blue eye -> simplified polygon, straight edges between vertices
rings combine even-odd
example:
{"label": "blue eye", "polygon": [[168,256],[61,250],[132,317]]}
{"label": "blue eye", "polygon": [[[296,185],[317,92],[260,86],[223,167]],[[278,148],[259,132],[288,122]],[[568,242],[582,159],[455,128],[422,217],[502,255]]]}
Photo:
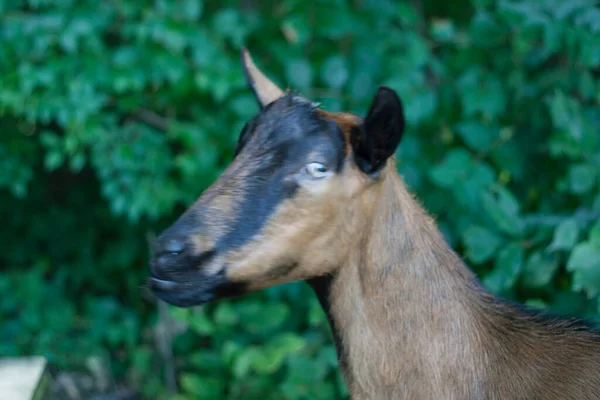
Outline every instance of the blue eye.
{"label": "blue eye", "polygon": [[330,173],[326,166],[325,167],[322,163],[313,162],[306,165],[305,168],[306,173],[310,175],[312,177],[318,179],[320,179],[330,175]]}

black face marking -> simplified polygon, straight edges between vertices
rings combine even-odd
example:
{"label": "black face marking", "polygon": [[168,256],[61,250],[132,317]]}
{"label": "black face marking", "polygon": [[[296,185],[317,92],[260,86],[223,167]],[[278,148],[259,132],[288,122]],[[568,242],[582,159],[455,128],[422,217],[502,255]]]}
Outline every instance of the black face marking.
{"label": "black face marking", "polygon": [[[243,165],[248,176],[243,184],[244,198],[238,206],[238,217],[229,233],[218,239],[217,249],[225,251],[240,247],[257,234],[281,202],[294,196],[299,189],[297,182],[286,178],[302,169],[309,162],[321,162],[329,168],[338,172],[342,169],[345,156],[345,148],[342,132],[338,126],[315,111],[313,104],[307,101],[298,101],[294,94],[290,94],[266,106],[261,113],[247,124],[242,131],[237,147],[236,158],[244,156]],[[312,154],[317,154],[317,159],[310,158]]]}
{"label": "black face marking", "polygon": [[[303,188],[298,184],[303,169],[308,163],[317,162],[324,164],[328,169],[339,172],[343,167],[346,157],[343,133],[337,124],[316,110],[312,103],[290,93],[264,107],[259,114],[244,126],[236,147],[234,161],[228,175],[223,175],[207,203],[214,204],[221,191],[229,196],[228,202],[232,208],[231,215],[219,215],[218,207],[209,211],[201,200],[187,211],[159,237],[151,265],[150,285],[156,295],[169,303],[183,307],[207,302],[216,299],[238,295],[246,292],[247,284],[229,282],[226,275],[227,265],[222,266],[217,274],[208,274],[203,269],[212,259],[236,250],[255,238],[281,203],[297,194]],[[199,254],[193,254],[195,249],[189,240],[190,236],[204,232],[219,231],[220,236],[208,238],[214,243],[214,248]],[[290,260],[273,267],[264,279],[277,279],[287,274],[295,268],[297,262]],[[226,221],[228,229],[211,229],[210,221],[218,221],[222,216]],[[169,252],[167,243],[185,243],[187,247],[181,247],[181,251]],[[206,212],[218,213],[205,219]]]}

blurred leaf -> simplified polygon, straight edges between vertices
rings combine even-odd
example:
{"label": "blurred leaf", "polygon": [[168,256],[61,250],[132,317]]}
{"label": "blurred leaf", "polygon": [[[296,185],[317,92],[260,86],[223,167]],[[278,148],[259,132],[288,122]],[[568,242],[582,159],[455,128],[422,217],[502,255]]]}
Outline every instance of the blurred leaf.
{"label": "blurred leaf", "polygon": [[519,204],[512,194],[504,188],[498,185],[494,185],[487,191],[482,194],[483,203],[483,207],[500,230],[509,235],[518,237],[523,234],[524,225],[519,215]]}
{"label": "blurred leaf", "polygon": [[[208,319],[204,313],[195,313],[189,320],[190,328],[200,334],[205,335],[209,335],[215,332],[215,327],[212,322]],[[219,320],[224,318],[221,314]],[[224,319],[227,321],[227,314]],[[221,321],[215,321],[218,323]]]}
{"label": "blurred leaf", "polygon": [[525,287],[541,288],[549,284],[558,270],[559,264],[556,259],[548,256],[539,251],[535,251],[527,260],[523,273],[523,279]]}
{"label": "blurred leaf", "polygon": [[313,80],[313,72],[312,67],[308,61],[304,59],[296,59],[289,61],[286,65],[286,77],[291,86],[293,86],[299,89],[303,89],[311,87]]}
{"label": "blurred leaf", "polygon": [[462,149],[453,149],[449,152],[448,152],[440,164],[430,169],[430,176],[433,182],[442,187],[447,188],[451,188],[453,184],[459,180],[464,178],[470,166],[471,161],[471,157],[469,153]]}
{"label": "blurred leaf", "polygon": [[584,242],[577,245],[573,250],[568,260],[567,269],[573,272],[573,285],[574,289],[580,291],[585,290],[590,298],[597,295],[600,291],[600,247],[590,242]]}
{"label": "blurred leaf", "polygon": [[340,56],[332,56],[327,59],[323,65],[321,72],[321,76],[323,80],[329,87],[334,88],[341,88],[346,82],[349,76],[348,68],[345,59]]}
{"label": "blurred leaf", "polygon": [[469,35],[475,43],[473,44],[486,48],[491,48],[500,44],[505,38],[506,33],[502,26],[495,20],[493,15],[487,12],[482,9],[476,13],[471,22]]}
{"label": "blurred leaf", "polygon": [[189,363],[194,365],[198,369],[209,372],[213,372],[218,369],[224,367],[224,361],[219,354],[212,351],[205,350],[201,350],[189,355]]}
{"label": "blurred leaf", "polygon": [[597,247],[600,247],[600,223],[597,223],[591,230],[589,240],[591,244]]}
{"label": "blurred leaf", "polygon": [[48,171],[52,171],[58,168],[63,164],[64,160],[64,153],[63,153],[59,150],[54,150],[54,151],[47,153],[44,162],[45,166]]}
{"label": "blurred leaf", "polygon": [[236,377],[243,377],[247,376],[250,372],[252,367],[256,360],[261,358],[261,353],[257,347],[250,347],[243,350],[237,358],[236,358],[234,366],[233,371]]}
{"label": "blurred leaf", "polygon": [[511,243],[506,247],[499,251],[495,262],[494,269],[491,274],[486,276],[483,283],[489,289],[496,293],[498,293],[512,288],[520,274],[523,266],[523,248],[517,243]]}
{"label": "blurred leaf", "polygon": [[214,316],[215,322],[218,325],[224,325],[231,326],[237,324],[239,320],[239,316],[237,312],[231,303],[226,302],[222,302],[217,305]]}
{"label": "blurred leaf", "polygon": [[579,229],[577,223],[574,219],[566,219],[555,229],[553,240],[549,247],[550,250],[571,250],[576,243],[579,233]]}
{"label": "blurred leaf", "polygon": [[211,399],[220,398],[222,395],[226,384],[222,380],[212,377],[201,377],[197,375],[184,373],[181,377],[181,386],[185,391],[195,395],[200,399]]}
{"label": "blurred leaf", "polygon": [[463,240],[467,248],[467,257],[476,264],[479,264],[491,258],[495,253],[501,242],[501,238],[491,231],[483,227],[474,225],[468,228],[463,235]]}
{"label": "blurred leaf", "polygon": [[[0,210],[5,236],[0,242],[0,291],[11,294],[0,299],[0,351],[3,355],[44,354],[58,371],[84,371],[89,356],[104,356],[117,383],[139,389],[142,399],[170,398],[165,387],[163,357],[156,343],[165,324],[156,324],[157,310],[146,298],[148,247],[145,238],[157,236],[209,187],[230,162],[242,126],[260,111],[239,64],[239,48],[248,47],[264,73],[284,88],[291,88],[322,103],[322,109],[366,114],[379,84],[397,89],[405,109],[406,131],[396,154],[399,168],[412,192],[435,217],[450,245],[470,262],[491,289],[561,314],[598,316],[597,249],[600,245],[598,175],[600,160],[598,69],[600,62],[600,12],[595,1],[474,0],[418,3],[369,0],[363,2],[287,0],[283,2],[153,1],[86,2],[37,0],[0,2],[0,118],[2,122],[0,141]],[[348,399],[348,391],[340,376],[325,314],[308,286],[297,282],[179,312],[170,307],[173,356],[182,399]]]}
{"label": "blurred leaf", "polygon": [[270,342],[269,346],[274,349],[281,352],[286,354],[296,352],[302,349],[306,345],[305,340],[301,337],[293,333],[282,333],[275,337],[274,337],[272,342]]}
{"label": "blurred leaf", "polygon": [[468,122],[458,124],[456,128],[458,133],[468,146],[475,151],[486,151],[491,147],[498,135],[498,129],[478,123]]}
{"label": "blurred leaf", "polygon": [[586,193],[592,189],[595,183],[596,179],[596,168],[592,166],[583,164],[579,164],[570,167],[569,172],[569,176],[570,188],[571,192],[577,194],[581,194]]}
{"label": "blurred leaf", "polygon": [[575,100],[567,96],[561,91],[556,90],[552,95],[549,100],[550,111],[555,127],[568,132],[573,139],[580,141],[583,135],[583,123],[581,117],[580,107]]}
{"label": "blurred leaf", "polygon": [[433,38],[438,41],[443,42],[448,42],[452,40],[456,34],[454,25],[452,21],[448,20],[439,19],[433,21],[431,25],[431,30]]}

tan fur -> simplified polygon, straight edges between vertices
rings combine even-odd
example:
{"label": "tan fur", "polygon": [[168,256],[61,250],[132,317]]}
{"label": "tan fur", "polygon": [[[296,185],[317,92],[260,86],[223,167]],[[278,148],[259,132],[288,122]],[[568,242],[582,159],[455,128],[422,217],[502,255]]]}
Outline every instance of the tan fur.
{"label": "tan fur", "polygon": [[248,175],[247,165],[247,161],[242,157],[230,164],[222,174],[220,178],[204,192],[202,196],[192,205],[183,217],[188,213],[198,210],[203,210],[202,219],[204,223],[202,231],[190,236],[190,240],[193,245],[193,253],[200,253],[210,250],[216,244],[216,239],[227,233],[230,229],[231,223],[238,215],[238,206],[244,199],[246,195],[245,186],[245,182]]}
{"label": "tan fur", "polygon": [[[356,168],[347,168],[343,174],[324,182],[320,186],[301,189],[297,196],[281,204],[257,237],[245,246],[229,255],[226,260],[228,265],[227,276],[231,281],[250,282],[253,290],[284,282],[305,279],[313,276],[322,275],[330,272],[339,265],[340,259],[348,249],[337,241],[345,236],[341,234],[348,226],[346,221],[337,218],[340,207],[344,207],[345,202],[358,194],[363,190],[365,179]],[[261,279],[269,275],[269,269],[291,261],[297,264],[291,272],[272,281]],[[359,215],[343,215],[352,219],[359,219]]]}
{"label": "tan fur", "polygon": [[[302,188],[297,195],[281,204],[258,234],[246,245],[215,260],[211,270],[215,273],[225,264],[227,277],[233,282],[249,282],[249,290],[256,290],[282,283],[328,274],[335,275],[330,294],[331,313],[345,353],[341,361],[342,372],[354,399],[600,399],[600,341],[591,334],[575,334],[521,317],[514,319],[508,317],[513,311],[505,306],[495,306],[477,285],[475,276],[446,244],[433,221],[409,194],[397,173],[392,158],[377,181],[367,180],[352,162],[349,155],[343,173],[317,186]],[[209,190],[208,199],[222,219],[224,210],[236,210],[229,202],[243,192],[243,159],[232,164],[216,186]],[[288,264],[293,264],[281,274],[272,272]],[[215,232],[222,233],[223,223],[221,219]],[[348,132],[352,124],[344,124],[341,130]]]}
{"label": "tan fur", "polygon": [[331,291],[332,315],[344,346],[349,351],[343,363],[343,372],[354,399],[585,399],[600,398],[600,342],[590,334],[567,334],[555,336],[559,331],[524,318],[516,323],[507,318],[508,308],[490,306],[481,298],[485,296],[474,284],[474,276],[444,241],[434,223],[406,191],[393,166],[388,166],[381,186],[370,189],[380,191],[380,196],[375,202],[367,195],[355,205],[364,211],[362,226],[355,227],[356,240],[360,245],[347,248],[351,255],[339,269]]}
{"label": "tan fur", "polygon": [[[201,266],[205,274],[224,273],[230,282],[248,284],[248,290],[256,290],[286,282],[330,275],[329,312],[340,343],[340,368],[354,400],[423,399],[495,399],[600,399],[600,336],[568,322],[543,320],[523,313],[510,304],[501,302],[480,287],[476,277],[445,242],[434,222],[408,192],[398,173],[393,157],[377,178],[367,178],[353,162],[350,136],[352,129],[362,119],[349,113],[335,114],[317,110],[320,115],[337,123],[343,132],[347,156],[341,173],[326,180],[303,184],[292,198],[282,201],[257,233],[239,248],[223,250],[207,265]],[[191,234],[196,253],[207,251],[230,229],[232,221],[240,216],[238,206],[245,198],[246,179],[254,164],[269,156],[256,151],[263,143],[248,143],[254,150],[243,151],[189,211],[202,210],[202,232]]]}

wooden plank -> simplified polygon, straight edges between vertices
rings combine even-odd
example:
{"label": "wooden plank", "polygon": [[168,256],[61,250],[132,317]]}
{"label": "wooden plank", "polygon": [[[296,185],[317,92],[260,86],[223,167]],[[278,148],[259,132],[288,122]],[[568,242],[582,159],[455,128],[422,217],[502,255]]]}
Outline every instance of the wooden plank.
{"label": "wooden plank", "polygon": [[46,370],[47,360],[43,357],[25,357],[21,358],[0,358],[0,399],[5,400],[37,400],[41,399],[48,385]]}

